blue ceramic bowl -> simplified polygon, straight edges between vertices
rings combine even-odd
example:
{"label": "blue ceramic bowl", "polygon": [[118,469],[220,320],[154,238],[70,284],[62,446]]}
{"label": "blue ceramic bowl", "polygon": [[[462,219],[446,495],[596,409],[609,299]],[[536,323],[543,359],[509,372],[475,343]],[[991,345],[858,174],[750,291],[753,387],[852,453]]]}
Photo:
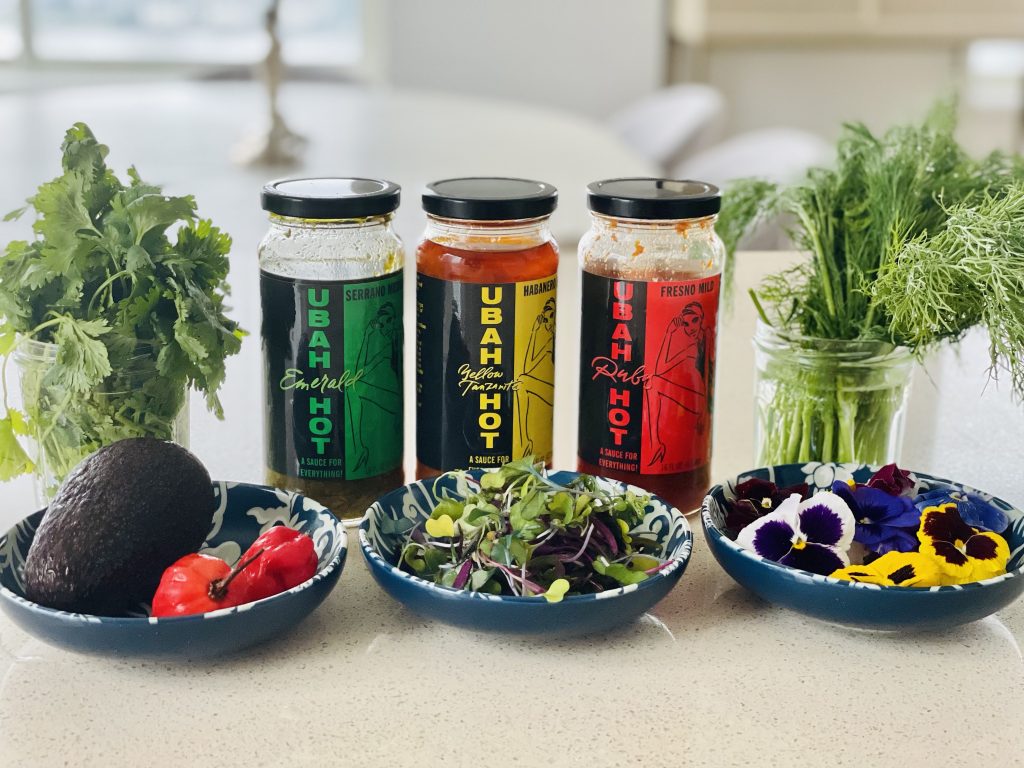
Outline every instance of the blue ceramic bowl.
{"label": "blue ceramic bowl", "polygon": [[71,651],[99,655],[172,659],[201,658],[237,651],[257,644],[296,626],[324,600],[340,578],[347,551],[347,538],[342,524],[323,506],[300,495],[256,485],[217,482],[213,485],[218,504],[209,536],[200,551],[234,562],[262,532],[276,524],[283,524],[312,536],[320,563],[315,577],[287,591],[255,602],[198,615],[167,618],[148,618],[145,606],[139,606],[138,617],[105,617],[65,612],[41,606],[25,598],[22,577],[24,562],[44,512],[29,516],[0,538],[0,605],[10,618],[26,632],[48,643]]}
{"label": "blue ceramic bowl", "polygon": [[[468,629],[524,635],[567,636],[599,632],[633,621],[663,598],[677,583],[685,570],[692,549],[692,534],[684,516],[666,501],[653,497],[643,523],[636,529],[656,538],[662,546],[661,556],[670,560],[670,564],[653,576],[637,584],[593,594],[568,596],[558,603],[550,603],[540,597],[496,596],[441,586],[402,571],[396,565],[409,530],[430,516],[439,498],[458,497],[455,479],[445,476],[406,485],[383,496],[368,509],[359,526],[359,542],[372,575],[389,595],[420,615]],[[614,481],[598,478],[609,489],[617,491],[629,488],[640,493],[646,491]],[[556,482],[567,483],[578,475],[573,472],[557,472],[549,476]]]}
{"label": "blue ceramic bowl", "polygon": [[716,559],[735,581],[764,599],[815,618],[843,625],[882,630],[938,630],[981,619],[1009,605],[1024,592],[1024,513],[1002,500],[964,485],[914,471],[924,490],[951,488],[982,496],[1009,515],[1012,525],[1006,535],[1011,553],[1006,574],[988,580],[961,585],[926,588],[888,587],[851,582],[814,574],[767,560],[739,546],[724,534],[725,500],[733,498],[736,485],[750,478],[768,479],[782,487],[806,482],[813,491],[830,489],[833,479],[867,482],[874,470],[864,465],[810,463],[783,465],[752,470],[711,489],[702,506],[702,521],[707,542]]}

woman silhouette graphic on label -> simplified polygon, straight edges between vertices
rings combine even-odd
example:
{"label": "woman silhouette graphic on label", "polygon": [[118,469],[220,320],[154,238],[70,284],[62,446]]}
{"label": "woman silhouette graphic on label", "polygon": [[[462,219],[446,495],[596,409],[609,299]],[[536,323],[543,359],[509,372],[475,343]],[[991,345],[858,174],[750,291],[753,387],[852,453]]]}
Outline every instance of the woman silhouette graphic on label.
{"label": "woman silhouette graphic on label", "polygon": [[[539,442],[548,450],[551,435],[544,430],[550,430],[553,408],[555,300],[549,297],[534,322],[526,350],[516,395],[518,409],[520,438],[524,456],[535,453],[535,444]],[[538,458],[549,458],[544,454]]]}
{"label": "woman silhouette graphic on label", "polygon": [[346,396],[350,414],[349,423],[356,459],[353,470],[366,469],[370,457],[369,444],[375,445],[394,436],[400,428],[395,417],[401,410],[401,372],[402,334],[395,307],[391,301],[380,306],[371,322],[367,325],[354,368],[357,380],[346,388]]}
{"label": "woman silhouette graphic on label", "polygon": [[652,371],[645,381],[647,418],[652,455],[646,466],[650,467],[665,461],[667,447],[663,439],[666,433],[674,435],[679,427],[692,420],[694,429],[701,434],[707,427],[709,380],[708,340],[703,306],[696,302],[689,302],[668,324]]}

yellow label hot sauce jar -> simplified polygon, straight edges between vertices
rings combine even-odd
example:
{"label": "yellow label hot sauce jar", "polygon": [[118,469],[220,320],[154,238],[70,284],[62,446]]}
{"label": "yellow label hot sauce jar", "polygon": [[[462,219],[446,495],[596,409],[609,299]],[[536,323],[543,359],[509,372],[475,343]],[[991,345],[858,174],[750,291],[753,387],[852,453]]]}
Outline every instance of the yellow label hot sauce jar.
{"label": "yellow label hot sauce jar", "polygon": [[593,224],[578,246],[582,272],[582,298],[578,464],[580,471],[628,481],[662,496],[687,513],[697,508],[709,485],[719,298],[724,247],[713,226],[721,205],[718,188],[704,182],[641,178],[598,181],[587,188]]}
{"label": "yellow label hot sauce jar", "polygon": [[338,517],[360,517],[375,498],[403,483],[402,458],[403,449],[402,350],[403,246],[391,223],[400,198],[400,187],[388,181],[353,178],[302,178],[267,184],[262,193],[262,207],[269,212],[270,228],[259,247],[265,406],[265,454],[269,484],[304,493],[329,507]]}
{"label": "yellow label hot sauce jar", "polygon": [[429,219],[425,235],[417,250],[417,431],[417,477],[455,469],[493,467],[530,454],[550,464],[552,448],[557,247],[548,230],[548,220],[557,205],[557,192],[551,185],[531,180],[504,178],[460,178],[429,183],[421,201]]}

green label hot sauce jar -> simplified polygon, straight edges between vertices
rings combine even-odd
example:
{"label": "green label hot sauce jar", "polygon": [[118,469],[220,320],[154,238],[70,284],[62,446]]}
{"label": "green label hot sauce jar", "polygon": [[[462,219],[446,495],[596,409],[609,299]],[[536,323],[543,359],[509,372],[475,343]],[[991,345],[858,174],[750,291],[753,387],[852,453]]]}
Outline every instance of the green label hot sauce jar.
{"label": "green label hot sauce jar", "polygon": [[270,229],[259,247],[265,404],[265,459],[269,484],[303,493],[326,505],[339,517],[358,518],[375,498],[403,483],[402,318],[403,245],[391,224],[400,199],[400,188],[391,182],[356,178],[309,178],[279,181],[265,186],[262,193],[262,206],[270,215]]}
{"label": "green label hot sauce jar", "polygon": [[552,449],[557,248],[546,224],[558,201],[555,188],[542,182],[503,178],[460,178],[430,183],[421,201],[428,216],[427,230],[417,249],[417,477],[454,469],[495,467],[530,454],[550,465]]}

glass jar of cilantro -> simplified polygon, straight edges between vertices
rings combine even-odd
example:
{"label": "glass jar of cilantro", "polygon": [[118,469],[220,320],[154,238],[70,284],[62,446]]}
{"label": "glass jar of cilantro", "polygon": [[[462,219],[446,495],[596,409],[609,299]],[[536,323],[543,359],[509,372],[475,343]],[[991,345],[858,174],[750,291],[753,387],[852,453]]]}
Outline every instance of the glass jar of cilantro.
{"label": "glass jar of cilantro", "polygon": [[121,439],[143,437],[171,440],[187,448],[189,444],[189,389],[180,382],[171,381],[159,373],[157,362],[159,348],[144,341],[125,351],[110,350],[111,372],[97,385],[82,391],[72,391],[58,364],[59,344],[25,337],[19,340],[11,357],[18,369],[20,390],[25,418],[22,431],[27,439],[37,501],[43,506],[51,500],[64,478],[80,461],[104,446]]}
{"label": "glass jar of cilantro", "polygon": [[259,246],[265,400],[265,455],[268,482],[276,487],[302,492],[328,506],[340,518],[358,518],[375,498],[403,483],[402,312],[404,246],[392,227],[393,213],[399,205],[400,187],[388,181],[354,178],[309,178],[279,181],[263,187],[262,206],[270,215],[270,229]]}

